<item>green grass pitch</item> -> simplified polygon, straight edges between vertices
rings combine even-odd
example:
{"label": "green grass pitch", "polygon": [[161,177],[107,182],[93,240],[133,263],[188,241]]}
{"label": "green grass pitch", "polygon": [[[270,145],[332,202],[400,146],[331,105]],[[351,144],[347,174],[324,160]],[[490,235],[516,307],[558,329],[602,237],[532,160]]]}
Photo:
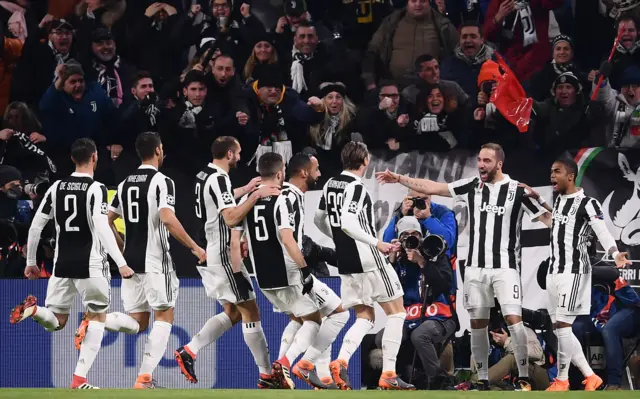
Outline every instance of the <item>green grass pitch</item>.
{"label": "green grass pitch", "polygon": [[60,398],[94,398],[103,399],[110,398],[125,399],[130,398],[141,399],[154,398],[189,399],[193,398],[222,399],[238,399],[242,398],[253,399],[312,399],[316,398],[327,399],[339,398],[344,399],[423,399],[427,397],[431,399],[461,399],[478,397],[484,399],[506,399],[519,398],[533,399],[553,397],[568,399],[577,399],[584,398],[584,393],[589,396],[607,399],[632,398],[638,398],[638,392],[628,391],[607,392],[603,391],[588,393],[577,391],[562,393],[530,392],[466,392],[426,391],[404,392],[378,391],[373,390],[344,392],[326,391],[292,391],[274,390],[270,391],[260,390],[205,390],[201,389],[185,390],[147,390],[143,391],[115,389],[87,390],[52,389],[0,389],[0,398],[4,399],[15,398],[23,399],[34,398],[42,399],[49,398],[55,399]]}

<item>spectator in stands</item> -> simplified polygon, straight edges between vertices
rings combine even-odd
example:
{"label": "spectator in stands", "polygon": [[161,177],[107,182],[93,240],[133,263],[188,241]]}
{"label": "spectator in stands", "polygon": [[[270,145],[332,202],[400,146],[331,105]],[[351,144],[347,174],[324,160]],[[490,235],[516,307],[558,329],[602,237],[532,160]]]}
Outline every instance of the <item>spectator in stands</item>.
{"label": "spectator in stands", "polygon": [[40,100],[47,89],[57,77],[55,74],[56,66],[63,64],[70,58],[73,42],[73,26],[63,19],[46,22],[46,16],[40,26],[48,25],[48,41],[40,42],[41,32],[34,32],[28,36],[22,51],[22,55],[14,71],[11,86],[11,99],[25,102],[31,109],[38,110]]}
{"label": "spectator in stands", "polygon": [[[553,38],[552,45],[552,49],[553,59],[548,63],[539,71],[534,74],[528,85],[528,93],[535,101],[543,101],[551,96],[551,88],[553,83],[560,74],[567,72],[573,73],[580,81],[582,87],[589,87],[589,83],[587,74],[580,70],[574,61],[573,44],[573,40],[569,37],[565,35],[560,35]],[[585,91],[585,96],[589,91]]]}
{"label": "spectator in stands", "polygon": [[[624,71],[631,65],[640,65],[640,53],[638,39],[637,23],[634,17],[628,16],[619,18],[617,25],[618,29],[622,31],[622,35],[621,40],[615,51],[612,61],[611,71],[609,77],[611,86],[616,90],[621,90],[620,80]],[[591,74],[595,74],[594,70]]]}
{"label": "spectator in stands", "polygon": [[454,99],[458,105],[463,106],[466,104],[469,97],[456,81],[441,80],[441,71],[439,61],[430,55],[426,54],[418,57],[415,62],[415,66],[416,82],[406,87],[402,92],[402,96],[414,107],[418,105],[417,98],[420,92],[424,90],[424,85],[438,85],[446,97]]}
{"label": "spectator in stands", "polygon": [[46,175],[55,171],[55,166],[50,163],[43,150],[47,139],[42,133],[42,126],[35,114],[24,102],[13,102],[6,108],[0,134],[0,163],[17,167],[22,173],[26,180],[33,181],[37,175]]}
{"label": "spectator in stands", "polygon": [[534,101],[533,109],[535,114],[534,138],[539,148],[551,155],[558,155],[569,149],[603,145],[605,140],[605,135],[596,128],[602,114],[601,107],[589,106],[582,95],[582,86],[578,78],[570,72],[565,72],[557,77],[552,86],[553,97],[541,102]]}
{"label": "spectator in stands", "polygon": [[464,106],[459,107],[456,99],[446,94],[441,84],[428,84],[422,88],[417,96],[417,101],[409,126],[413,133],[405,137],[406,143],[402,143],[402,147],[408,150],[433,151],[447,151],[466,144],[466,134],[465,117],[468,115]]}
{"label": "spectator in stands", "polygon": [[290,59],[288,56],[284,58],[289,66],[292,88],[300,94],[302,99],[306,99],[316,93],[320,84],[329,78],[333,78],[344,83],[348,86],[357,84],[356,78],[349,75],[350,65],[346,53],[346,49],[341,41],[334,41],[329,45],[320,42],[315,27],[303,20],[296,30],[294,36],[294,45]]}
{"label": "spectator in stands", "polygon": [[199,7],[192,7],[191,12],[186,15],[176,24],[173,34],[173,40],[180,44],[182,48],[194,45],[199,49],[205,45],[210,46],[209,42],[213,39],[216,47],[221,49],[225,53],[232,55],[237,65],[243,65],[250,54],[256,36],[265,31],[261,21],[251,13],[251,6],[246,3],[242,3],[240,18],[236,18],[231,14],[232,0],[211,0],[212,15],[202,19],[201,23],[194,24],[194,18],[201,12]]}
{"label": "spectator in stands", "polygon": [[164,108],[155,90],[155,83],[148,71],[139,71],[132,80],[130,90],[133,100],[128,103],[123,104],[122,121],[121,125],[127,127],[120,132],[120,141],[122,144],[124,153],[133,157],[137,157],[135,150],[135,140],[140,133],[151,131],[158,131],[159,124],[164,112]]}
{"label": "spectator in stands", "polygon": [[272,35],[265,33],[264,35],[257,37],[253,49],[249,58],[244,66],[242,76],[244,82],[249,83],[255,80],[254,71],[256,70],[256,66],[266,64],[278,64],[278,55],[275,46],[275,41]]}
{"label": "spectator in stands", "polygon": [[284,15],[279,18],[274,29],[271,30],[275,32],[276,47],[282,59],[289,59],[294,43],[294,36],[301,23],[312,24],[316,29],[316,33],[322,41],[329,38],[330,33],[325,26],[317,21],[312,21],[312,17],[307,8],[306,0],[284,0]]}
{"label": "spectator in stands", "polygon": [[13,12],[7,23],[7,28],[0,21],[0,58],[2,62],[0,64],[0,112],[4,111],[9,102],[12,78],[13,72],[20,58],[27,34],[27,27],[24,15],[24,11]]}
{"label": "spectator in stands", "polygon": [[295,91],[283,85],[283,80],[276,65],[267,65],[262,68],[257,80],[244,90],[243,100],[239,105],[236,115],[237,120],[242,129],[243,149],[250,159],[254,155],[256,163],[261,155],[266,152],[277,152],[288,162],[293,154],[303,149],[308,143],[308,130],[310,126],[321,122],[325,115],[325,103],[317,97],[310,97],[307,103],[303,102]]}
{"label": "spectator in stands", "polygon": [[640,332],[640,297],[636,292],[618,273],[615,268],[608,266],[598,266],[593,268],[593,286],[591,298],[591,312],[589,316],[578,316],[573,325],[573,332],[584,346],[586,333],[591,333],[591,343],[600,335],[604,344],[607,378],[607,385],[606,390],[621,390],[624,351],[623,353],[622,339],[637,337]]}
{"label": "spectator in stands", "polygon": [[[431,389],[441,389],[452,386],[452,380],[441,366],[439,357],[444,345],[457,329],[457,317],[451,295],[455,295],[456,277],[447,255],[443,254],[436,259],[426,259],[420,250],[406,244],[407,237],[412,237],[422,244],[423,236],[423,226],[415,216],[404,216],[393,226],[395,238],[389,242],[401,244],[399,251],[390,253],[389,260],[396,270],[404,291],[404,305],[407,312],[403,340],[410,339],[413,347],[420,359]],[[410,361],[411,357],[399,356],[398,369],[399,374],[405,374],[401,368],[411,365]],[[381,336],[382,332],[378,332],[377,341],[381,348]],[[422,309],[423,300],[429,307]],[[426,315],[422,321],[422,311]],[[422,292],[428,284],[428,290]],[[420,283],[424,280],[424,285]]]}
{"label": "spectator in stands", "polygon": [[406,79],[414,76],[414,63],[417,56],[421,54],[429,54],[438,60],[451,55],[458,41],[458,33],[453,25],[447,18],[432,10],[427,0],[409,0],[405,9],[395,11],[384,20],[369,44],[362,66],[362,77],[368,90],[373,89],[380,79],[393,79],[397,82],[402,82]]}
{"label": "spectator in stands", "polygon": [[215,111],[212,105],[208,100],[205,75],[201,71],[193,70],[186,74],[183,84],[183,100],[168,112],[160,127],[161,136],[166,149],[166,165],[180,170],[189,175],[195,175],[210,158],[210,149],[213,142],[221,133],[228,134],[232,126],[225,126],[221,121],[216,119]]}
{"label": "spectator in stands", "polygon": [[84,63],[83,68],[86,74],[87,81],[97,81],[114,103],[115,107],[119,107],[122,103],[127,86],[132,79],[135,72],[131,66],[118,55],[115,41],[111,32],[105,28],[98,28],[92,32],[92,40],[90,52],[87,57]]}
{"label": "spectator in stands", "polygon": [[[56,67],[56,80],[45,93],[40,102],[40,109],[42,117],[42,123],[49,153],[56,165],[59,176],[66,176],[74,169],[70,157],[70,146],[76,139],[84,137],[92,138],[98,145],[100,149],[108,147],[111,153],[111,159],[117,159],[122,149],[115,136],[117,119],[116,114],[116,109],[112,101],[97,82],[91,82],[85,85],[84,72],[80,64],[73,59]],[[103,166],[107,157],[101,157]]]}
{"label": "spectator in stands", "polygon": [[376,99],[373,104],[363,104],[357,112],[356,125],[351,130],[361,134],[364,141],[370,149],[387,149],[393,152],[403,150],[401,144],[404,138],[409,132],[407,127],[410,120],[407,108],[399,92],[398,86],[393,81],[381,81],[379,91]]}
{"label": "spectator in stands", "polygon": [[117,40],[121,46],[121,50],[126,50],[127,36],[123,19],[127,6],[126,0],[90,0],[88,1],[80,2],[76,8],[75,13],[74,25],[76,29],[75,34],[77,49],[80,54],[84,54],[87,50],[91,48],[92,34],[97,28],[106,28],[112,32],[116,32]]}
{"label": "spectator in stands", "polygon": [[606,146],[613,147],[640,148],[640,112],[636,110],[640,102],[640,67],[631,64],[624,72],[618,81],[621,86],[620,92],[615,91],[607,81],[604,82],[598,93],[596,100],[604,106],[604,111],[606,123]]}
{"label": "spectator in stands", "polygon": [[443,59],[441,67],[441,79],[457,82],[468,95],[475,99],[478,92],[477,82],[481,67],[484,62],[492,58],[494,49],[485,43],[482,34],[482,28],[480,24],[466,22],[461,25],[459,43],[455,49],[453,55]]}
{"label": "spectator in stands", "polygon": [[455,254],[457,239],[457,223],[454,212],[446,206],[435,203],[431,201],[431,196],[409,190],[399,207],[395,211],[383,234],[383,242],[389,242],[398,236],[396,230],[396,225],[404,216],[415,216],[421,224],[421,231],[423,235],[434,234],[441,236],[447,244],[447,254],[450,258]]}
{"label": "spectator in stands", "polygon": [[[501,115],[494,104],[490,100],[496,86],[495,77],[500,74],[498,63],[488,59],[482,66],[478,78],[478,87],[479,89],[476,100],[476,105],[472,107],[473,119],[470,129],[473,133],[468,136],[467,144],[469,148],[478,148],[485,143],[490,142],[498,143],[504,148],[516,148],[520,147],[525,138],[525,135],[519,133],[517,128]],[[527,134],[526,138],[530,138]]]}
{"label": "spectator in stands", "polygon": [[[333,18],[342,28],[342,34],[346,41],[349,49],[356,51],[360,57],[366,49],[369,42],[376,31],[386,16],[387,16],[393,11],[392,2],[388,0],[365,2],[350,0],[344,0],[340,7],[334,7],[334,13]],[[322,2],[322,6],[325,8],[330,5]]]}
{"label": "spectator in stands", "polygon": [[[209,62],[211,73],[206,73],[205,77],[207,89],[207,103],[212,109],[217,124],[222,127],[229,128],[236,125],[235,111],[238,98],[241,95],[242,87],[240,80],[236,74],[233,58],[226,54],[221,54]],[[200,70],[202,65],[197,63],[194,69]]]}
{"label": "spectator in stands", "polygon": [[157,87],[161,87],[180,72],[180,53],[171,37],[171,33],[180,18],[175,8],[166,3],[154,2],[145,11],[144,16],[138,19],[129,38],[131,45],[131,61],[138,69],[148,71]]}
{"label": "spectator in stands", "polygon": [[503,0],[491,0],[485,16],[484,29],[485,39],[498,44],[501,52],[517,76],[520,81],[528,81],[536,71],[540,70],[550,57],[549,20],[549,11],[562,6],[564,0],[526,1]]}
{"label": "spectator in stands", "polygon": [[346,95],[346,89],[344,84],[340,82],[325,82],[320,85],[320,94],[325,106],[325,115],[323,120],[319,123],[312,126],[309,131],[311,144],[316,151],[316,156],[322,166],[324,177],[332,177],[341,172],[340,151],[346,142],[351,141],[351,135],[355,121],[356,111],[356,107]]}

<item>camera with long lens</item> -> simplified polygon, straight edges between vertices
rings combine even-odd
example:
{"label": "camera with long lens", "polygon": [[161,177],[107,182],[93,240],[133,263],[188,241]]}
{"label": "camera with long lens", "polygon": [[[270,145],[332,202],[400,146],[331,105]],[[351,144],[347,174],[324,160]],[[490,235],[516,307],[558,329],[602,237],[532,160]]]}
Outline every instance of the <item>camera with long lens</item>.
{"label": "camera with long lens", "polygon": [[33,183],[25,184],[24,189],[25,194],[39,198],[42,198],[51,185],[48,177],[39,175],[35,178]]}
{"label": "camera with long lens", "polygon": [[428,234],[423,240],[420,247],[421,252],[426,259],[430,261],[434,262],[442,255],[446,252],[447,248],[447,244],[443,237],[439,235],[432,234]]}
{"label": "camera with long lens", "polygon": [[409,235],[405,237],[400,240],[403,249],[406,250],[410,250],[417,249],[420,245],[420,241],[418,237],[411,235]]}

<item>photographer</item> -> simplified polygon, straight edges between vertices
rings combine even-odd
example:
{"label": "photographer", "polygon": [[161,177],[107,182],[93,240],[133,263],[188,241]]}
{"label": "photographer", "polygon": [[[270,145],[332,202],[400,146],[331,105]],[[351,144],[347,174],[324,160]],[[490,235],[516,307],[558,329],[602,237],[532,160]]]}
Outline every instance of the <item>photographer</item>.
{"label": "photographer", "polygon": [[[396,225],[398,238],[391,241],[401,243],[400,250],[396,253],[391,252],[389,259],[396,270],[404,291],[404,304],[406,312],[404,340],[409,338],[421,361],[431,389],[441,389],[451,385],[450,378],[441,366],[438,349],[454,334],[458,326],[457,318],[451,297],[455,292],[456,276],[445,253],[446,247],[442,237],[438,238],[440,249],[434,254],[422,245],[423,241],[422,227],[416,216],[404,216]],[[401,353],[406,356],[399,357],[399,364],[403,364],[400,359],[404,358],[404,365],[412,361],[409,356],[413,354],[411,346],[405,345]],[[426,258],[423,254],[427,249],[430,256]],[[376,340],[381,336],[382,330]]]}
{"label": "photographer", "polygon": [[421,233],[425,236],[429,234],[433,234],[441,236],[447,244],[447,250],[446,254],[451,258],[455,253],[457,238],[457,223],[454,212],[445,206],[431,202],[431,196],[423,194],[410,190],[399,208],[395,211],[394,215],[385,230],[383,236],[383,242],[389,242],[398,237],[396,233],[396,225],[404,216],[415,216],[421,224]]}

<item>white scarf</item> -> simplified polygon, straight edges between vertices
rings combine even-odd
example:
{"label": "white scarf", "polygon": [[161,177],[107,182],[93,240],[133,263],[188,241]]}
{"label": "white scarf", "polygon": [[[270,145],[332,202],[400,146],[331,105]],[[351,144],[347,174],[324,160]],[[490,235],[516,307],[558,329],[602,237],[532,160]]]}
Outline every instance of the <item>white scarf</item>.
{"label": "white scarf", "polygon": [[195,119],[197,114],[199,114],[202,110],[202,106],[195,106],[188,101],[185,101],[185,105],[186,107],[185,111],[179,121],[179,126],[183,128],[196,128],[196,121]]}
{"label": "white scarf", "polygon": [[333,138],[337,131],[337,128],[340,122],[340,119],[338,115],[334,115],[329,117],[328,124],[323,134],[322,134],[319,146],[323,149],[328,151],[331,150]]}
{"label": "white scarf", "polygon": [[[68,59],[70,54],[68,53],[66,54],[62,54],[58,52],[51,41],[49,41],[48,44],[52,51],[56,59],[57,65],[64,64],[67,60]],[[57,80],[58,76],[57,72],[55,70],[53,79],[54,83]]]}
{"label": "white scarf", "polygon": [[293,60],[290,73],[292,82],[292,88],[299,93],[301,93],[308,89],[304,76],[304,70],[303,66],[304,62],[313,59],[313,54],[309,55],[305,55],[298,50],[294,47],[292,50],[292,54]]}
{"label": "white scarf", "polygon": [[513,32],[518,21],[520,21],[522,26],[523,32],[523,46],[526,47],[530,45],[538,42],[538,40],[535,25],[531,8],[528,1],[521,0],[516,2],[517,14],[511,29]]}

